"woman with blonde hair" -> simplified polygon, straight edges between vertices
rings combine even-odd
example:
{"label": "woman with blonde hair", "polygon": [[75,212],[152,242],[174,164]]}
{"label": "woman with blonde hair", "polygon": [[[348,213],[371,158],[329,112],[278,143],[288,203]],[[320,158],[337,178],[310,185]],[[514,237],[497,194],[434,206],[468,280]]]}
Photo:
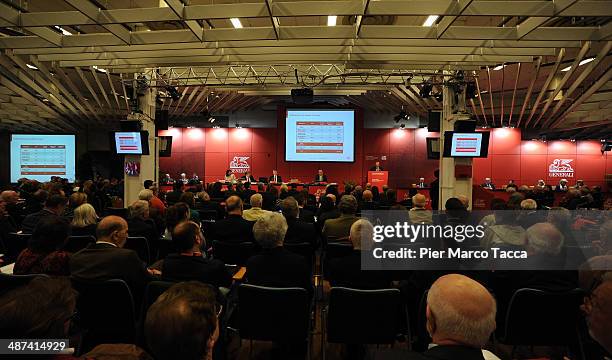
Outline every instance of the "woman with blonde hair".
{"label": "woman with blonde hair", "polygon": [[94,208],[90,203],[84,203],[76,208],[74,211],[74,215],[73,219],[71,223],[71,235],[76,236],[90,235],[95,236],[95,232],[98,220],[98,217]]}

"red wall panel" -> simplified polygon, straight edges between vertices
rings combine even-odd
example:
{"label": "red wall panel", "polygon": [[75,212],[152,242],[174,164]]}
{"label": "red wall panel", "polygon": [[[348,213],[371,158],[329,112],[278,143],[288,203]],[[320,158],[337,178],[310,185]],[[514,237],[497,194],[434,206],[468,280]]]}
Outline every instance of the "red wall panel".
{"label": "red wall panel", "polygon": [[520,154],[521,138],[521,132],[514,129],[508,128],[495,128],[497,129],[492,129],[490,137],[490,146],[489,153],[490,155],[503,154]]}
{"label": "red wall panel", "polygon": [[228,147],[228,151],[233,152],[240,152],[244,153],[253,151],[252,146],[252,132],[250,129],[242,128],[240,129],[229,129]]}
{"label": "red wall panel", "polygon": [[212,176],[218,179],[222,178],[229,167],[228,152],[205,152],[205,176]]}
{"label": "red wall panel", "polygon": [[561,155],[576,155],[576,143],[568,140],[558,140],[556,141],[552,141],[548,143],[548,154]]}
{"label": "red wall panel", "polygon": [[[192,152],[203,153],[205,150],[205,129],[197,128],[192,128],[190,129],[184,129],[183,133],[181,137],[182,141],[182,152]],[[173,151],[174,149],[174,136],[173,138]]]}
{"label": "red wall panel", "polygon": [[486,158],[475,158],[473,161],[473,183],[478,184],[483,183],[486,177],[491,177],[491,156]]}
{"label": "red wall panel", "polygon": [[[587,182],[587,184],[593,184],[593,182],[601,184],[602,178],[602,174],[605,174],[606,160],[604,156],[598,155],[580,155],[580,154],[576,157],[574,169],[576,171],[576,175]],[[571,180],[570,183],[574,183]]]}
{"label": "red wall panel", "polygon": [[208,154],[208,152],[228,152],[228,129],[222,128],[218,128],[216,129],[206,129],[205,146],[205,150]]}
{"label": "red wall panel", "polygon": [[515,179],[516,184],[524,185],[535,185],[539,179],[547,179],[548,175],[547,159],[547,155],[538,154],[538,155],[527,154],[521,156],[520,173],[520,178]]}
{"label": "red wall panel", "polygon": [[493,183],[499,186],[506,184],[512,179],[516,181],[518,177],[519,173],[521,158],[520,153],[515,155],[498,155],[491,158],[491,178]]}
{"label": "red wall panel", "polygon": [[586,154],[595,155],[600,155],[601,157],[601,142],[590,140],[592,141],[578,141],[576,146],[577,148],[577,154],[588,155]]}
{"label": "red wall panel", "polygon": [[546,155],[548,152],[548,148],[546,142],[531,140],[523,141],[521,145],[521,155]]}

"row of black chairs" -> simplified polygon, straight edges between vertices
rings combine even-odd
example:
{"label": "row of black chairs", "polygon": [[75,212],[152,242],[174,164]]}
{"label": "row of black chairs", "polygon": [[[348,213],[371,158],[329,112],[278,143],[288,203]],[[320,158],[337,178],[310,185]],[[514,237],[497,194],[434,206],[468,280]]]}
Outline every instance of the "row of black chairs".
{"label": "row of black chairs", "polygon": [[[324,357],[327,342],[353,345],[376,344],[393,344],[401,336],[411,337],[409,323],[399,289],[363,290],[335,287],[330,290],[328,302],[321,313],[322,327],[322,353]],[[580,328],[584,326],[579,313],[579,305],[584,294],[579,289],[558,293],[526,288],[514,292],[505,316],[506,320],[504,327],[496,331],[494,339],[501,343],[515,347],[519,345],[540,346],[566,346],[576,358],[582,358]],[[87,351],[99,343],[143,343],[142,334],[143,321],[147,310],[164,291],[172,286],[173,282],[155,281],[148,284],[141,309],[141,314],[137,314],[132,294],[124,281],[116,279],[105,281],[85,281],[72,279],[73,286],[79,293],[78,303],[79,323],[83,335],[80,350]],[[237,329],[240,339],[270,341],[281,344],[306,345],[307,357],[310,353],[313,325],[311,321],[313,312],[312,303],[306,290],[301,288],[273,288],[244,284],[238,286],[238,314]],[[29,282],[33,277],[46,275],[2,275],[0,277],[0,294]],[[426,336],[425,323],[426,292],[422,297],[418,317],[418,336]]]}

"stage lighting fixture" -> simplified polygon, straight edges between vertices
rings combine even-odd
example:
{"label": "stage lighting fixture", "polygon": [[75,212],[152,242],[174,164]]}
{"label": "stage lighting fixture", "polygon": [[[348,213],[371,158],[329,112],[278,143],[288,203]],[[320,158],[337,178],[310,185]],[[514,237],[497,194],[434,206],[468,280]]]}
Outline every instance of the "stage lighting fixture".
{"label": "stage lighting fixture", "polygon": [[401,123],[403,124],[400,124],[400,129],[405,129],[405,124]]}
{"label": "stage lighting fixture", "polygon": [[466,84],[466,98],[469,99],[473,99],[477,97],[477,90],[476,85],[474,82],[470,82]]}
{"label": "stage lighting fixture", "polygon": [[179,100],[181,96],[176,87],[170,85],[166,85],[165,88],[168,93],[173,100],[175,101]]}
{"label": "stage lighting fixture", "polygon": [[407,120],[411,117],[402,109],[399,114],[394,117],[394,121],[397,123],[402,120]]}
{"label": "stage lighting fixture", "polygon": [[440,91],[439,93],[434,94],[434,98],[439,101],[442,101],[443,99],[443,95]]}
{"label": "stage lighting fixture", "polygon": [[431,96],[431,92],[433,88],[433,84],[430,82],[424,82],[422,85],[420,92],[420,96],[423,98],[428,98]]}

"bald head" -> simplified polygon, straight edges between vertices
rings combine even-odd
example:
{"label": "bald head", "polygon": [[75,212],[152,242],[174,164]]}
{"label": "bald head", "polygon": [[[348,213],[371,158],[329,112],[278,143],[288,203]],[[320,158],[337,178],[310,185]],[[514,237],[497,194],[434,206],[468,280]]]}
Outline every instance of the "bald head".
{"label": "bald head", "polygon": [[419,208],[424,208],[426,204],[427,199],[426,198],[423,194],[417,194],[412,197],[412,202],[414,207]]}
{"label": "bald head", "polygon": [[479,348],[484,346],[495,329],[496,302],[487,289],[477,282],[465,276],[457,274],[450,274],[441,277],[435,281],[428,293],[427,300],[427,328],[435,344],[444,345],[455,345],[459,344]]}
{"label": "bald head", "polygon": [[609,328],[609,326],[612,322],[612,281],[605,281],[595,289],[589,299],[582,308],[586,315],[588,328],[591,337],[598,342],[601,346],[605,348],[607,352],[612,353],[612,333]]}
{"label": "bald head", "polygon": [[0,201],[2,201],[8,204],[10,204],[17,203],[19,199],[19,196],[16,191],[8,190],[0,193]]}
{"label": "bald head", "polygon": [[96,228],[96,237],[98,241],[110,242],[122,248],[127,238],[128,223],[122,218],[117,216],[107,216],[102,219],[98,224]]}
{"label": "bald head", "polygon": [[242,201],[240,197],[233,195],[235,196],[230,196],[226,201],[226,209],[228,214],[233,214],[242,215],[243,206]]}
{"label": "bald head", "polygon": [[563,234],[552,224],[548,223],[538,223],[533,225],[526,230],[526,246],[529,254],[540,254],[557,255],[560,253],[564,240]]}

